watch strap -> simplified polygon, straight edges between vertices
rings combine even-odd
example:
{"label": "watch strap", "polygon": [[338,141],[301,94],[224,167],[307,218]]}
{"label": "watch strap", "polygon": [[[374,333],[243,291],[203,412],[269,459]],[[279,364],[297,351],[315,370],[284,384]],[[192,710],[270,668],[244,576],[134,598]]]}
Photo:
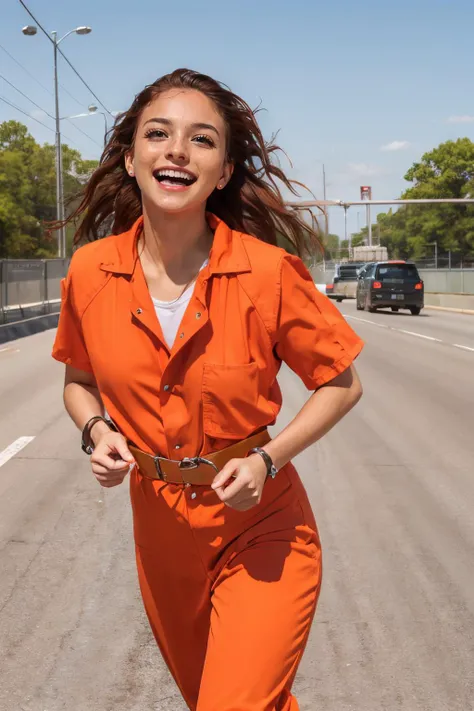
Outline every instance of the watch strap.
{"label": "watch strap", "polygon": [[81,436],[81,447],[82,451],[89,455],[93,454],[94,448],[92,445],[91,434],[92,427],[99,421],[103,421],[113,431],[118,431],[112,421],[101,415],[97,415],[89,419],[84,426]]}
{"label": "watch strap", "polygon": [[274,464],[272,459],[268,453],[263,449],[259,447],[254,447],[256,448],[251,449],[248,454],[259,454],[265,462],[267,469],[267,476],[273,479],[277,475],[278,471]]}

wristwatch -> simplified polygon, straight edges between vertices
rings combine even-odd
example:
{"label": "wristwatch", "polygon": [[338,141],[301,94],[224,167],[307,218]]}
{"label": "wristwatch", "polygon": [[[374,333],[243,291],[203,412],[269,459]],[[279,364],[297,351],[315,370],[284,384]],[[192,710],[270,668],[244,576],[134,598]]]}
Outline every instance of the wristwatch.
{"label": "wristwatch", "polygon": [[91,438],[91,430],[95,423],[99,421],[103,421],[113,431],[118,431],[113,422],[109,419],[101,415],[97,415],[90,418],[86,423],[82,431],[81,438],[81,448],[83,452],[90,456],[93,453],[94,449]]}
{"label": "wristwatch", "polygon": [[265,462],[267,469],[267,474],[270,478],[274,479],[278,471],[278,470],[274,464],[272,459],[268,453],[264,449],[257,447],[250,450],[248,454],[259,454]]}

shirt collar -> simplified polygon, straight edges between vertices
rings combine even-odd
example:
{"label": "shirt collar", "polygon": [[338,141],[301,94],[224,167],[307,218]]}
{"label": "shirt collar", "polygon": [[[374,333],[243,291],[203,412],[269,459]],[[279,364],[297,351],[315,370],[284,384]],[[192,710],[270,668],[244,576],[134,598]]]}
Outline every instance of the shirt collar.
{"label": "shirt collar", "polygon": [[[209,259],[210,274],[242,273],[251,271],[251,265],[242,238],[242,233],[233,230],[224,222],[212,213],[207,213],[207,220],[214,233],[214,237]],[[118,274],[132,275],[138,257],[137,246],[138,240],[143,228],[143,218],[141,215],[127,232],[105,239],[110,239],[110,258],[100,263],[100,268],[105,271]]]}

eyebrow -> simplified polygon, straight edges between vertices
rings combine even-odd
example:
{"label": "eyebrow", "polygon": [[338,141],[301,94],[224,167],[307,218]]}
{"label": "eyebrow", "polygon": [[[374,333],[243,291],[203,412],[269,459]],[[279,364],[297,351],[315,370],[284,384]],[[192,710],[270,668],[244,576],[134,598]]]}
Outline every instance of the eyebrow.
{"label": "eyebrow", "polygon": [[[210,124],[198,122],[199,123],[194,123],[190,126],[194,129],[202,129],[200,130],[206,129],[214,131],[219,137],[220,134],[216,127]],[[170,127],[173,123],[171,120],[163,117],[153,117],[146,121],[144,125],[151,123],[159,123],[164,124]]]}

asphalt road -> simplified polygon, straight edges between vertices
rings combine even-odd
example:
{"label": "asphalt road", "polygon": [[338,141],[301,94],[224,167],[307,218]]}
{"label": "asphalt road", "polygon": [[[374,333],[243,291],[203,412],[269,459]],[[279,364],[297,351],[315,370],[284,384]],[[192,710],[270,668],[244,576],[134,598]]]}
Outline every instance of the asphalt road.
{"label": "asphalt road", "polygon": [[[474,317],[427,310],[420,318],[401,314],[357,312],[352,302],[340,306],[367,344],[358,364],[365,388],[364,400],[325,440],[299,457],[297,463],[317,515],[325,553],[325,576],[322,595],[308,647],[295,684],[302,711],[468,711],[474,709],[474,368]],[[48,357],[54,333],[46,332],[0,347],[0,711],[185,711],[183,704],[153,642],[140,601],[135,576],[127,487],[103,491],[89,475],[87,458],[78,450],[78,435],[64,413],[61,400],[62,368]],[[307,397],[306,389],[291,372],[284,370],[281,379],[286,399],[279,426],[291,419]],[[9,447],[23,436],[35,438],[7,461]]]}

